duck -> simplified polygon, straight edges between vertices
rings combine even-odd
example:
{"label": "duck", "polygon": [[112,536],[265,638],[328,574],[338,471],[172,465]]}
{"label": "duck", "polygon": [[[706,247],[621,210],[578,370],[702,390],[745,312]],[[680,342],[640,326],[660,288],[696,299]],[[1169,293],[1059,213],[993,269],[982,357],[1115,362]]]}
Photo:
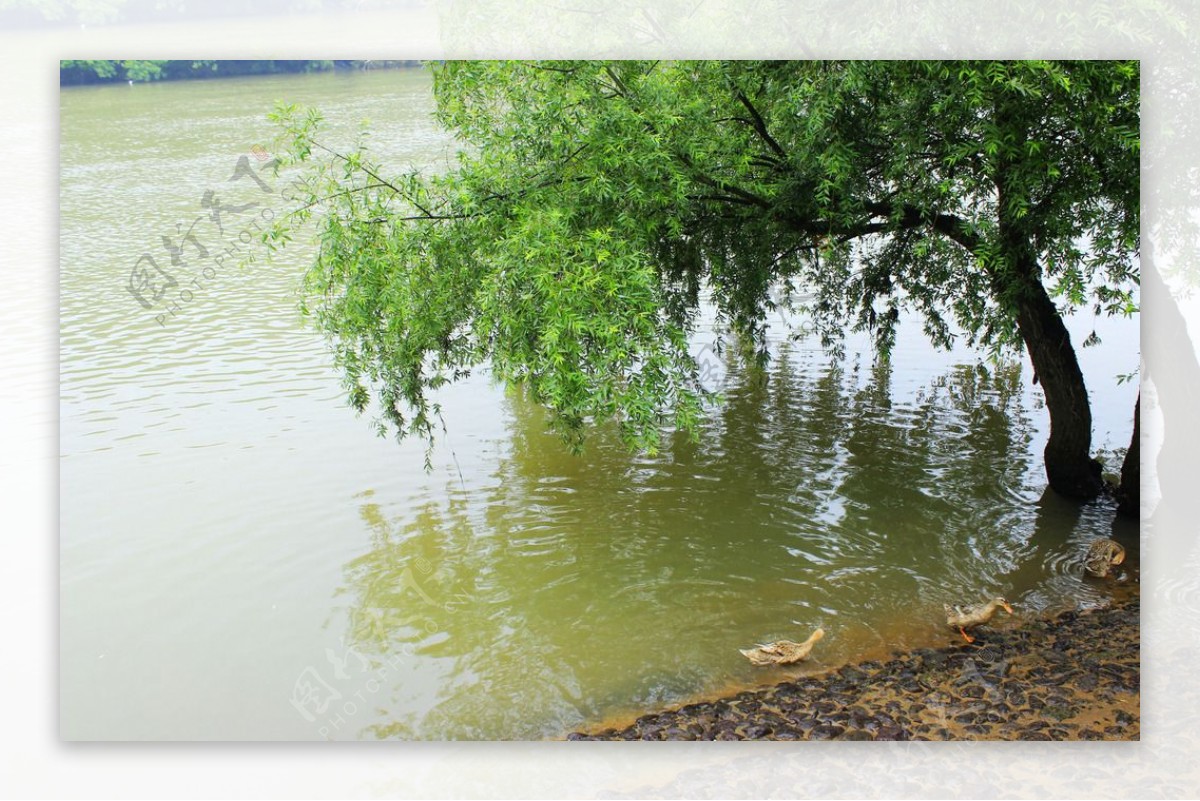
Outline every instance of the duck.
{"label": "duck", "polygon": [[1102,578],[1108,576],[1112,568],[1122,563],[1125,557],[1125,548],[1118,543],[1110,539],[1100,539],[1095,541],[1089,546],[1085,559],[1085,570],[1091,575]]}
{"label": "duck", "polygon": [[791,664],[803,660],[808,657],[816,642],[824,637],[825,633],[822,628],[818,628],[802,643],[798,643],[788,640],[781,640],[766,644],[760,644],[754,649],[738,649],[746,657],[756,666]]}
{"label": "duck", "polygon": [[987,623],[999,608],[1004,608],[1008,614],[1013,614],[1013,610],[1009,603],[1003,597],[997,596],[985,604],[956,606],[948,605],[944,606],[947,616],[947,624],[958,629],[966,642],[970,643],[974,642],[974,638],[967,633],[966,629],[975,627]]}

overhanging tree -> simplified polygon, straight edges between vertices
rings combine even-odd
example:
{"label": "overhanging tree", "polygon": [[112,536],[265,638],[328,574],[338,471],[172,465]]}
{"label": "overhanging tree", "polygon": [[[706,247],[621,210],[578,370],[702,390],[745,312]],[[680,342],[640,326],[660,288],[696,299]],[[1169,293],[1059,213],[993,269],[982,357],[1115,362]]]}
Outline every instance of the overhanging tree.
{"label": "overhanging tree", "polygon": [[362,411],[375,391],[385,420],[400,435],[432,436],[436,412],[428,392],[488,361],[502,381],[522,384],[552,412],[553,424],[576,445],[590,422],[615,418],[631,446],[654,450],[665,424],[694,430],[704,394],[686,344],[705,290],[743,342],[762,348],[774,287],[803,290],[825,345],[837,349],[846,326],[873,331],[879,357],[887,358],[902,308],[917,312],[932,343],[949,348],[957,339],[996,352],[1024,346],[1044,391],[1052,427],[1044,458],[1051,488],[1084,499],[1101,491],[1098,464],[1091,459],[1091,419],[1087,391],[1061,314],[1089,304],[1099,313],[1131,314],[1136,307],[1138,228],[1139,76],[1137,62],[1037,62],[451,62],[433,67],[439,119],[463,144],[456,163],[442,174],[386,176],[363,152],[325,152],[317,139],[318,115],[287,107],[277,114],[288,130],[289,162],[308,161],[305,209],[267,234],[272,246],[289,240],[292,226],[322,206],[320,254],[308,277],[311,307],[334,339],[353,403]]}

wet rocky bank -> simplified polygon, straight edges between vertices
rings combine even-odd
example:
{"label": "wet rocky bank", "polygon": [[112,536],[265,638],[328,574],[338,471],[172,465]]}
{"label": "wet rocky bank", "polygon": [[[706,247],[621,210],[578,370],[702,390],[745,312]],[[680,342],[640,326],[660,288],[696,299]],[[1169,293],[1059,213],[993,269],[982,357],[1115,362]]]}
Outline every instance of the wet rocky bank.
{"label": "wet rocky bank", "polygon": [[1053,618],[1027,621],[1017,628],[1002,630],[979,629],[975,642],[897,655],[887,661],[866,661],[714,701],[693,704],[642,716],[627,728],[571,733],[568,740],[1134,740],[1140,739],[1140,601],[1135,596],[1099,610],[1063,613]]}

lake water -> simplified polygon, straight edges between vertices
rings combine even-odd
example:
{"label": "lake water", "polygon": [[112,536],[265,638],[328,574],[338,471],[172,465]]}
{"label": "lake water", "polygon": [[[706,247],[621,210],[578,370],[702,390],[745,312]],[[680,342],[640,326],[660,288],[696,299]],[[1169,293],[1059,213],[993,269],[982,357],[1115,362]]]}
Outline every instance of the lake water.
{"label": "lake water", "polygon": [[[329,142],[347,142],[361,118],[371,119],[375,157],[397,170],[440,162],[452,144],[431,122],[430,77],[421,69],[64,89],[61,98],[61,735],[68,739],[200,739],[545,738],[652,707],[780,679],[893,649],[950,641],[941,606],[1004,593],[1023,615],[1102,603],[1112,587],[1082,578],[1081,555],[1089,539],[1113,535],[1131,547],[1127,576],[1137,577],[1137,524],[1115,521],[1109,501],[1078,507],[1042,492],[1046,415],[1027,364],[987,365],[970,351],[933,352],[915,325],[903,325],[891,366],[876,368],[864,341],[850,338],[845,360],[834,362],[811,339],[783,345],[783,322],[773,329],[775,358],[763,374],[712,353],[710,325],[695,338],[708,382],[727,396],[705,421],[699,444],[673,440],[654,458],[628,453],[609,429],[594,433],[583,456],[572,456],[546,428],[542,411],[481,373],[441,394],[448,430],[424,470],[424,444],[381,439],[346,405],[327,345],[297,313],[298,286],[313,250],[298,246],[270,264],[235,265],[256,241],[255,223],[290,208],[265,166],[274,132],[264,117],[278,99],[317,105],[330,121]],[[1077,344],[1095,327],[1103,344],[1080,351],[1095,414],[1095,447],[1111,452],[1128,444],[1136,386],[1116,379],[1138,369],[1138,320],[1095,320],[1088,313],[1069,321]],[[828,632],[809,662],[792,670],[753,668],[737,650],[777,638],[803,639],[818,625]],[[135,267],[153,281],[139,301],[128,287]]]}

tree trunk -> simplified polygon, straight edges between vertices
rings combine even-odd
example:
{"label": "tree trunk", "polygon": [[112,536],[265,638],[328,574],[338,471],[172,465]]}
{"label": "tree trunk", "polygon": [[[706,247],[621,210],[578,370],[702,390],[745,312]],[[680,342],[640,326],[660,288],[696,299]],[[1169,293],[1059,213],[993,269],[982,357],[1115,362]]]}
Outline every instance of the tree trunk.
{"label": "tree trunk", "polygon": [[1140,449],[1139,445],[1140,429],[1140,391],[1135,406],[1133,430],[1130,444],[1122,465],[1120,486],[1118,492],[1118,513],[1137,518],[1140,514]]}
{"label": "tree trunk", "polygon": [[[1022,214],[1027,198],[1020,184],[1020,156],[1002,151],[995,170],[1000,258],[992,267],[990,279],[1000,305],[1016,311],[1018,328],[1043,391],[1050,420],[1050,436],[1043,455],[1049,487],[1064,497],[1087,500],[1098,496],[1103,488],[1101,465],[1090,457],[1092,418],[1083,376],[1065,324],[1044,286],[1032,232],[1026,229],[1029,219]],[[1001,130],[1011,133],[1014,141],[1025,141],[1026,126],[1022,118],[1022,109],[1014,108],[1012,98],[1001,96],[996,103],[996,123]]]}
{"label": "tree trunk", "polygon": [[1050,434],[1044,453],[1045,468],[1050,488],[1064,497],[1087,500],[1100,495],[1103,488],[1101,464],[1090,455],[1092,421],[1087,390],[1069,334],[1058,310],[1042,284],[1041,273],[1030,237],[1007,212],[1005,182],[999,181],[999,230],[1003,257],[998,269],[993,272],[992,282],[1000,303],[1016,310],[1018,329],[1031,359],[1036,379],[1042,386],[1050,421]]}
{"label": "tree trunk", "polygon": [[1050,436],[1043,455],[1050,488],[1064,496],[1077,499],[1089,499],[1098,496],[1103,488],[1100,463],[1090,457],[1092,421],[1088,396],[1083,377],[1066,327],[1036,274],[1028,274],[1029,264],[1020,268],[1022,285],[1017,298],[1019,330],[1027,348],[1035,373],[1042,386],[1050,419]]}

